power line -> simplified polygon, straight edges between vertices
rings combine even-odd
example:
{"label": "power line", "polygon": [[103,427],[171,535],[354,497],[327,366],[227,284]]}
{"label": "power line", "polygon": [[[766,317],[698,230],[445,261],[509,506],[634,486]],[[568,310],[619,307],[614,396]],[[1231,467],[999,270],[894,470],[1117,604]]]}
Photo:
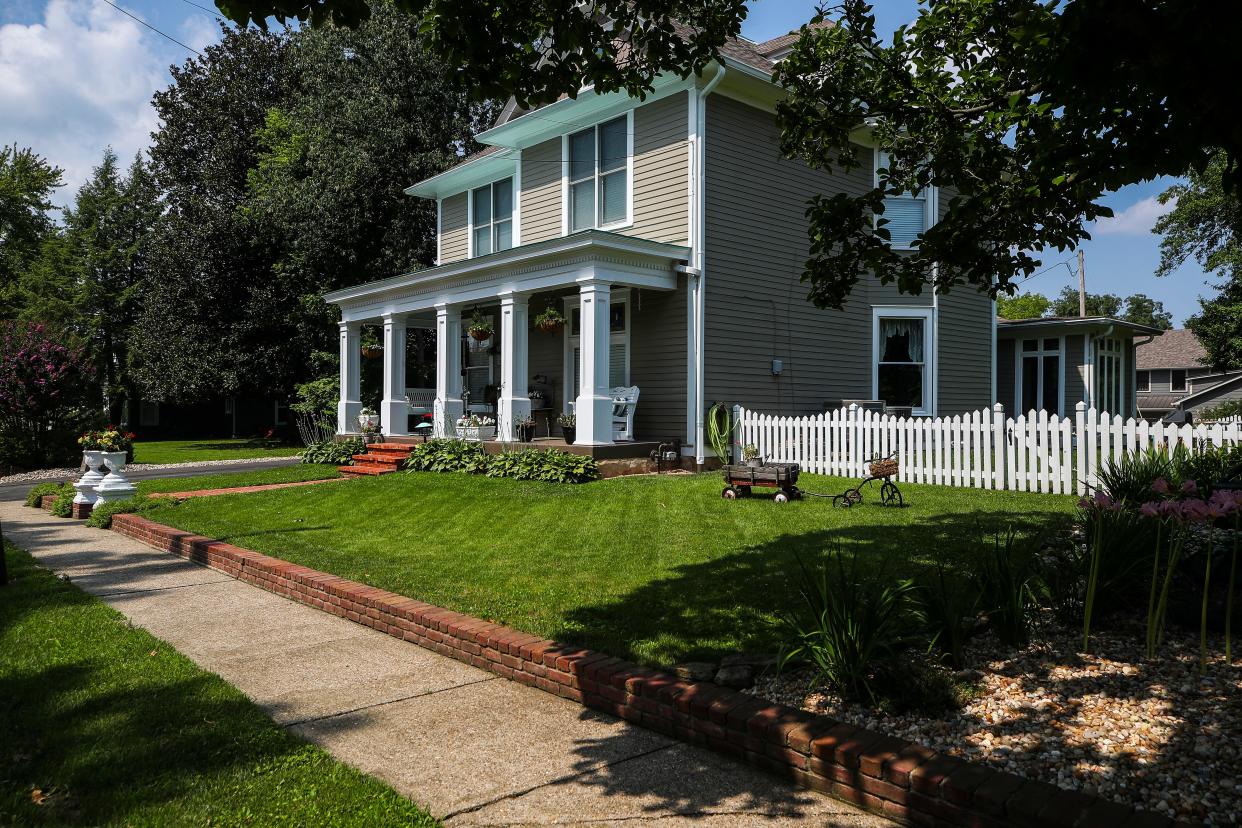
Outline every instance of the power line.
{"label": "power line", "polygon": [[[1024,284],[1025,282],[1047,273],[1063,265],[1069,269],[1069,263],[1073,257],[1071,257],[1058,262],[1048,267],[1021,280],[1017,284]],[[1069,270],[1070,275],[1073,276],[1074,272]]]}
{"label": "power line", "polygon": [[202,57],[202,53],[171,36],[133,14],[109,0],[104,0],[105,3],[163,37]]}
{"label": "power line", "polygon": [[221,13],[216,9],[208,9],[205,7],[193,2],[190,0],[182,0],[187,4],[199,9],[212,15],[217,18],[222,17]]}

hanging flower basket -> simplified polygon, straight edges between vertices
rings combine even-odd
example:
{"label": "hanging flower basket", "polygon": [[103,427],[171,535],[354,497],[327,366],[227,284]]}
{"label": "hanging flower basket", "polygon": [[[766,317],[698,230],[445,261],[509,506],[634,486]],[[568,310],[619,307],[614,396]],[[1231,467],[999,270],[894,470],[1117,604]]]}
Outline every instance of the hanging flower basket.
{"label": "hanging flower basket", "polygon": [[379,358],[383,352],[382,346],[376,345],[364,345],[361,349],[361,354],[364,358],[371,359]]}
{"label": "hanging flower basket", "polygon": [[565,324],[565,318],[561,312],[554,307],[550,306],[534,318],[533,323],[536,329],[543,333],[549,334],[553,334],[561,330]]}
{"label": "hanging flower basket", "polygon": [[480,311],[476,310],[471,317],[467,325],[467,331],[470,336],[477,341],[482,342],[491,338],[494,333],[494,327],[490,319],[482,315]]}

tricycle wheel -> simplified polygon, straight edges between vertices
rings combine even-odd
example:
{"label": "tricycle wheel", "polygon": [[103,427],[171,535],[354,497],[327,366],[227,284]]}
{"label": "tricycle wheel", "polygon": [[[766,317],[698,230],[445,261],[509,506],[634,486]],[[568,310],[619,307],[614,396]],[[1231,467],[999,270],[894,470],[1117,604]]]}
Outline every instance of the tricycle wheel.
{"label": "tricycle wheel", "polygon": [[863,500],[861,489],[855,489],[848,492],[846,496],[850,502],[850,505],[860,504]]}
{"label": "tricycle wheel", "polygon": [[731,487],[725,487],[722,492],[722,498],[729,500],[733,500],[737,498],[738,494],[734,488],[730,486]]}
{"label": "tricycle wheel", "polygon": [[903,505],[903,499],[898,487],[890,482],[886,481],[883,485],[881,491],[881,495],[882,503],[886,506],[894,506],[899,507]]}
{"label": "tricycle wheel", "polygon": [[777,503],[786,503],[790,501],[789,495],[782,491],[778,491],[774,496],[773,500]]}

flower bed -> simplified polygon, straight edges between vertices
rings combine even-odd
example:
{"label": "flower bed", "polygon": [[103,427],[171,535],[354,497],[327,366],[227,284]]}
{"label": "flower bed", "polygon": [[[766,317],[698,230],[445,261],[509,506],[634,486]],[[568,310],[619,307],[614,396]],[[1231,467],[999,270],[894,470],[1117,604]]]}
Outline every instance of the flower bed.
{"label": "flower bed", "polygon": [[1017,652],[986,635],[966,648],[966,668],[957,674],[975,689],[960,711],[927,715],[912,713],[887,715],[862,704],[848,702],[822,685],[807,689],[811,677],[803,671],[764,677],[748,692],[766,699],[914,741],[939,751],[1072,790],[1103,797],[1174,818],[1212,825],[1233,825],[1242,817],[1242,718],[1236,709],[1242,694],[1242,665],[1224,666],[1222,642],[1216,640],[1207,676],[1199,676],[1197,632],[1177,632],[1166,640],[1165,654],[1152,662],[1145,659],[1141,624],[1093,634],[1093,654],[1080,654],[1081,631],[1043,623],[1033,644]]}

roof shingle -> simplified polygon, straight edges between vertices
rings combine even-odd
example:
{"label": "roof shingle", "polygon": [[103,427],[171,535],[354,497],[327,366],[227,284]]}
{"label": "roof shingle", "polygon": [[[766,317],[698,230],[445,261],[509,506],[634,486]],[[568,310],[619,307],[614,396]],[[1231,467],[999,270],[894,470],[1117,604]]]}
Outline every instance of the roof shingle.
{"label": "roof shingle", "polygon": [[1135,365],[1139,370],[1177,368],[1203,368],[1206,351],[1191,330],[1185,329],[1167,330],[1161,335],[1148,342],[1138,345]]}

